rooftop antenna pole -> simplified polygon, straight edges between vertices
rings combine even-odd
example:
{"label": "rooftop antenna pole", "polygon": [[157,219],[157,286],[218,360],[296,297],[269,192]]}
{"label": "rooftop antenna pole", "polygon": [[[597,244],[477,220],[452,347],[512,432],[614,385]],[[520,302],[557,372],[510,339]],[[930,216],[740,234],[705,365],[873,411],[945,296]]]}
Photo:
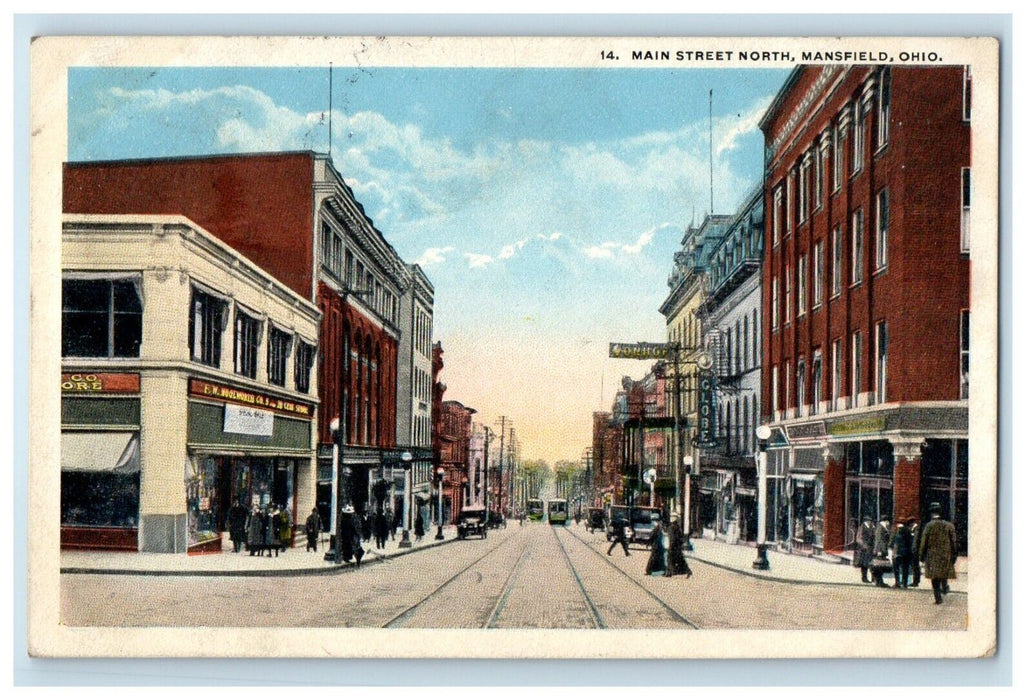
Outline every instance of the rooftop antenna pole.
{"label": "rooftop antenna pole", "polygon": [[329,63],[329,94],[328,117],[328,156],[331,156],[332,152],[332,107],[333,83],[332,62]]}
{"label": "rooftop antenna pole", "polygon": [[709,115],[710,137],[710,214],[713,214],[714,210],[713,195],[713,127],[712,104],[713,89],[710,89],[709,94]]}

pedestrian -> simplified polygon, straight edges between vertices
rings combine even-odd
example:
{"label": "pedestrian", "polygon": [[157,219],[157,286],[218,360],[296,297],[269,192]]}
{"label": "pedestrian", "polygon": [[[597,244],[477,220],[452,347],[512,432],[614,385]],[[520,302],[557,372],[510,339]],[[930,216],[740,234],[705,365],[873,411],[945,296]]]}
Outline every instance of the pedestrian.
{"label": "pedestrian", "polygon": [[388,535],[388,523],[386,514],[382,511],[378,511],[374,519],[373,534],[376,540],[376,547],[383,550],[386,546],[386,542]]}
{"label": "pedestrian", "polygon": [[683,574],[688,578],[692,576],[692,572],[688,565],[684,555],[684,543],[679,514],[675,512],[671,515],[668,530],[668,543],[666,576],[670,577]]}
{"label": "pedestrian", "polygon": [[519,516],[519,526],[523,528],[526,517],[526,513],[524,511],[520,511]]}
{"label": "pedestrian", "polygon": [[288,547],[293,546],[293,521],[289,510],[286,506],[279,510],[277,525],[280,544],[282,551],[286,552]]}
{"label": "pedestrian", "polygon": [[855,565],[861,569],[862,577],[862,582],[868,583],[874,544],[874,536],[875,530],[870,516],[865,515],[855,538]]}
{"label": "pedestrian", "polygon": [[393,541],[395,540],[395,536],[398,523],[392,510],[388,509],[386,513],[386,516],[389,528],[390,539]]}
{"label": "pedestrian", "polygon": [[271,558],[275,549],[277,558],[279,553],[280,545],[278,529],[278,508],[273,504],[269,504],[266,509],[263,519],[264,533],[264,547],[267,552],[267,556]]}
{"label": "pedestrian", "polygon": [[361,522],[362,538],[364,542],[369,542],[372,536],[373,523],[373,519],[368,509],[362,514]]}
{"label": "pedestrian", "polygon": [[882,577],[893,568],[890,560],[889,549],[891,538],[890,527],[891,523],[889,515],[884,514],[875,530],[873,550],[873,558],[871,564],[871,574],[877,587],[888,587]]}
{"label": "pedestrian", "polygon": [[893,539],[893,557],[894,587],[907,589],[913,553],[913,543],[911,530],[908,524],[902,521],[897,524]]}
{"label": "pedestrian", "polygon": [[942,518],[942,508],[939,503],[932,503],[929,509],[931,519],[922,531],[919,552],[920,558],[925,564],[925,574],[931,581],[934,593],[934,602],[938,605],[942,603],[943,596],[947,593],[947,580],[956,576],[954,568],[958,554],[955,525]]}
{"label": "pedestrian", "polygon": [[667,553],[669,546],[669,538],[667,532],[658,520],[650,536],[649,542],[650,548],[650,556],[647,562],[646,569],[646,575],[655,576],[667,575]]}
{"label": "pedestrian", "polygon": [[247,545],[250,556],[254,556],[256,551],[260,553],[261,549],[264,544],[264,531],[263,514],[259,507],[255,505],[248,519],[246,527],[247,531]]}
{"label": "pedestrian", "polygon": [[418,512],[415,514],[414,531],[417,542],[421,541],[425,533],[425,531],[422,514]]}
{"label": "pedestrian", "polygon": [[230,507],[227,514],[228,527],[231,540],[233,544],[233,550],[236,554],[240,552],[242,544],[246,539],[246,525],[248,513],[245,507],[239,501],[235,501]]}
{"label": "pedestrian", "polygon": [[364,551],[361,545],[360,532],[361,526],[352,505],[346,505],[341,512],[340,535],[341,557],[343,561],[350,561],[354,556],[356,565],[360,566]]}
{"label": "pedestrian", "polygon": [[910,531],[912,543],[912,555],[910,565],[912,579],[911,584],[912,587],[918,587],[921,579],[921,559],[918,551],[920,540],[921,527],[917,518],[909,518],[908,523]]}
{"label": "pedestrian", "polygon": [[623,515],[618,515],[613,522],[613,540],[608,550],[607,555],[612,557],[612,552],[619,542],[622,547],[626,556],[630,556],[626,532],[627,522]]}
{"label": "pedestrian", "polygon": [[307,541],[306,552],[311,551],[318,552],[318,539],[319,535],[322,530],[322,523],[318,512],[318,508],[314,507],[311,513],[308,517],[305,524],[305,529]]}

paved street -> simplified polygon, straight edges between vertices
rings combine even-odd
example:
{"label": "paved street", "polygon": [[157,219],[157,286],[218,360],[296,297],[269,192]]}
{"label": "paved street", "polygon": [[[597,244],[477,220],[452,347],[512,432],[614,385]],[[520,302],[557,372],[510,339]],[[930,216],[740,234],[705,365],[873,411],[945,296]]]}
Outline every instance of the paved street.
{"label": "paved street", "polygon": [[506,529],[490,530],[488,538],[451,542],[387,560],[364,563],[362,567],[304,576],[195,576],[62,574],[62,623],[73,626],[235,626],[478,628],[686,628],[825,629],[964,629],[968,597],[955,591],[942,606],[934,606],[927,582],[918,590],[879,589],[839,583],[793,583],[768,579],[690,559],[694,575],[689,579],[644,576],[648,552],[640,545],[626,558],[619,548],[608,558],[605,536],[571,524],[565,528],[536,523],[520,527],[513,523]]}

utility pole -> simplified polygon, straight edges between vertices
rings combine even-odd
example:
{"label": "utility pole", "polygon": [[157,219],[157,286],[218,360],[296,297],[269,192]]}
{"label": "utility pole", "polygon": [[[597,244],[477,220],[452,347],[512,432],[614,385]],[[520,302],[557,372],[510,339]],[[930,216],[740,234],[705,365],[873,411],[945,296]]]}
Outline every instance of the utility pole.
{"label": "utility pole", "polygon": [[505,444],[507,417],[502,415],[499,419],[501,423],[499,462],[499,484],[498,482],[499,496],[497,505],[500,515],[503,508],[502,496],[504,459],[505,453],[504,448]]}

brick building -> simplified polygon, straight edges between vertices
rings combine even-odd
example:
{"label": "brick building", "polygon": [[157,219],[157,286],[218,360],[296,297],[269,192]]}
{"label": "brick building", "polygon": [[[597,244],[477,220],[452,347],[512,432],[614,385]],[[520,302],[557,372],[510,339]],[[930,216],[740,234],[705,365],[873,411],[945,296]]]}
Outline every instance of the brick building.
{"label": "brick building", "polygon": [[[306,151],[278,153],[74,163],[64,164],[63,199],[65,213],[112,214],[179,214],[187,217],[254,262],[301,297],[315,303],[321,312],[318,390],[321,407],[318,424],[319,475],[316,498],[328,522],[332,503],[335,443],[339,449],[340,501],[363,509],[371,495],[371,473],[397,467],[396,430],[401,303],[414,276],[365,213],[327,155]],[[342,428],[338,438],[330,430],[335,418]]]}
{"label": "brick building", "polygon": [[765,136],[765,230],[762,296],[763,365],[761,419],[772,426],[767,475],[758,484],[760,536],[802,552],[841,552],[852,543],[857,522],[863,516],[925,519],[930,502],[940,502],[956,525],[963,550],[967,532],[969,293],[968,222],[971,186],[969,72],[963,67],[829,66],[801,66],[792,73],[759,124]]}

